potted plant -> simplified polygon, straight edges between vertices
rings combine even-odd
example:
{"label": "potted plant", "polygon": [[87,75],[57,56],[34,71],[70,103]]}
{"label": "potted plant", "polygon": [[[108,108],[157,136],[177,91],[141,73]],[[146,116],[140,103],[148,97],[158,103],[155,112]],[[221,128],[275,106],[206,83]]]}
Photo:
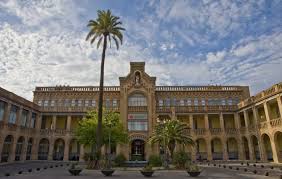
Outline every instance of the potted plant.
{"label": "potted plant", "polygon": [[151,177],[153,175],[154,171],[155,170],[153,170],[151,165],[148,165],[144,167],[140,172],[141,172],[143,176],[147,177]]}
{"label": "potted plant", "polygon": [[69,171],[71,175],[76,176],[78,176],[82,170],[81,168],[76,167],[77,163],[73,163],[69,169],[67,170]]}
{"label": "potted plant", "polygon": [[112,176],[112,174],[113,174],[115,170],[111,167],[110,160],[109,158],[106,162],[105,167],[100,171],[106,176]]}
{"label": "potted plant", "polygon": [[196,177],[200,175],[201,171],[201,169],[196,165],[191,164],[191,166],[190,164],[187,168],[187,173],[192,177]]}

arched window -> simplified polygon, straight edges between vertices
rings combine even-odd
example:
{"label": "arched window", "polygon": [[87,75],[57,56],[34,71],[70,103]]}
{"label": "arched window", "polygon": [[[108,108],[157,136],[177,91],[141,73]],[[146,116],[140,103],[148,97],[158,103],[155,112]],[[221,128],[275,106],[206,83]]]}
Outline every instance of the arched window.
{"label": "arched window", "polygon": [[147,106],[147,102],[146,97],[142,94],[141,94],[137,93],[139,94],[134,94],[129,97],[128,100],[128,106]]}

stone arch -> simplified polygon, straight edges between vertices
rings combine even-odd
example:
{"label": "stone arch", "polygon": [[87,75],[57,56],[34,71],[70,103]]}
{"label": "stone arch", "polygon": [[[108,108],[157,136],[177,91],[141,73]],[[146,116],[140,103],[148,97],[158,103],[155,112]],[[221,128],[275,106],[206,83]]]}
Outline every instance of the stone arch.
{"label": "stone arch", "polygon": [[76,140],[78,139],[73,138],[75,139],[71,139],[69,145],[69,160],[75,161],[79,161],[80,153],[80,145],[78,141]]}
{"label": "stone arch", "polygon": [[216,137],[212,139],[210,143],[211,147],[212,157],[213,160],[222,160],[223,158],[223,147],[221,139],[217,137]]}
{"label": "stone arch", "polygon": [[20,136],[17,141],[15,155],[15,161],[20,161],[22,159],[21,156],[22,155],[25,141],[25,138],[22,136]]}
{"label": "stone arch", "polygon": [[39,141],[38,156],[38,160],[48,160],[49,146],[49,140],[47,138],[43,138]]}
{"label": "stone arch", "polygon": [[267,160],[272,161],[273,161],[273,152],[272,150],[270,138],[268,134],[265,133],[261,135],[263,147],[264,149],[264,153],[266,157]]}
{"label": "stone arch", "polygon": [[250,157],[249,144],[248,140],[246,136],[242,136],[242,141],[243,153],[245,157],[246,160],[250,160]]}
{"label": "stone arch", "polygon": [[253,151],[254,159],[259,160],[260,160],[260,150],[259,149],[258,138],[254,135],[251,136],[251,141],[253,148],[252,149]]}
{"label": "stone arch", "polygon": [[33,143],[33,138],[29,138],[28,142],[27,143],[26,158],[26,160],[31,160],[32,149]]}
{"label": "stone arch", "polygon": [[274,133],[274,140],[277,153],[279,163],[280,162],[282,162],[282,131],[278,131]]}
{"label": "stone arch", "polygon": [[203,138],[199,138],[195,141],[196,147],[196,160],[207,160],[207,143],[205,139]]}
{"label": "stone arch", "polygon": [[137,161],[135,160],[140,161],[144,161],[145,159],[145,142],[146,144],[145,140],[141,139],[134,139],[130,141],[130,160]]}
{"label": "stone arch", "polygon": [[239,157],[237,156],[239,156],[238,143],[237,139],[233,137],[231,137],[227,139],[226,143],[227,147],[228,159],[231,160],[238,160]]}
{"label": "stone arch", "polygon": [[63,160],[64,156],[65,142],[62,138],[59,138],[55,140],[54,145],[53,156],[53,160]]}
{"label": "stone arch", "polygon": [[1,162],[8,162],[10,158],[12,149],[12,146],[14,141],[14,137],[11,135],[7,135],[4,140],[3,145],[1,156]]}

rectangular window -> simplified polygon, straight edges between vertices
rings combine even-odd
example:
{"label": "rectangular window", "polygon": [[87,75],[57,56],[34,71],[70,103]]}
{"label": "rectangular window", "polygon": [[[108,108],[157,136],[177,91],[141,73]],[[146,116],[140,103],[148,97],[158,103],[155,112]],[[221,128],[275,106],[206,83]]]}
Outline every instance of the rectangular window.
{"label": "rectangular window", "polygon": [[22,110],[21,120],[21,124],[19,124],[23,127],[26,127],[27,125],[28,115],[28,111],[26,110]]}
{"label": "rectangular window", "polygon": [[76,103],[76,100],[74,98],[71,103],[71,107],[72,105],[74,107]]}
{"label": "rectangular window", "polygon": [[36,120],[36,114],[34,113],[32,113],[31,121],[30,126],[30,128],[35,128]]}
{"label": "rectangular window", "polygon": [[12,104],[10,112],[9,119],[8,123],[13,124],[17,123],[16,122],[18,107],[13,105]]}
{"label": "rectangular window", "polygon": [[160,99],[158,102],[159,106],[163,106],[163,100]]}
{"label": "rectangular window", "polygon": [[48,106],[49,102],[48,100],[44,100],[44,107]]}
{"label": "rectangular window", "polygon": [[110,99],[108,97],[106,100],[105,106],[106,108],[110,108],[111,106],[110,107],[111,103],[110,105]]}
{"label": "rectangular window", "polygon": [[91,106],[95,107],[96,105],[96,100],[92,100]]}
{"label": "rectangular window", "polygon": [[205,106],[205,100],[206,99],[202,98],[201,103],[202,106]]}
{"label": "rectangular window", "polygon": [[78,100],[78,106],[80,107],[82,104],[82,100]]}
{"label": "rectangular window", "polygon": [[194,98],[194,106],[198,106],[198,99],[196,98]]}
{"label": "rectangular window", "polygon": [[50,106],[54,107],[55,105],[55,100],[51,100],[51,102]]}
{"label": "rectangular window", "polygon": [[131,131],[147,131],[148,129],[148,125],[147,121],[128,121],[128,130]]}
{"label": "rectangular window", "polygon": [[232,98],[229,98],[228,101],[228,105],[233,105],[232,100]]}
{"label": "rectangular window", "polygon": [[184,99],[180,99],[180,106],[184,106]]}
{"label": "rectangular window", "polygon": [[187,101],[187,105],[190,106],[191,106],[192,103],[190,98],[188,98]]}
{"label": "rectangular window", "polygon": [[84,105],[84,106],[88,106],[89,105],[89,101],[87,100],[85,100]]}
{"label": "rectangular window", "polygon": [[113,107],[117,107],[117,99],[113,99],[112,107],[113,105]]}
{"label": "rectangular window", "polygon": [[223,97],[223,99],[221,99],[221,105],[226,105],[226,101]]}
{"label": "rectangular window", "polygon": [[42,106],[42,101],[40,99],[38,102],[39,107],[40,106]]}
{"label": "rectangular window", "polygon": [[176,106],[177,102],[176,98],[171,98],[171,106]]}
{"label": "rectangular window", "polygon": [[0,101],[0,121],[4,119],[5,105],[6,104],[2,101]]}
{"label": "rectangular window", "polygon": [[165,102],[165,106],[170,106],[170,99],[168,97]]}

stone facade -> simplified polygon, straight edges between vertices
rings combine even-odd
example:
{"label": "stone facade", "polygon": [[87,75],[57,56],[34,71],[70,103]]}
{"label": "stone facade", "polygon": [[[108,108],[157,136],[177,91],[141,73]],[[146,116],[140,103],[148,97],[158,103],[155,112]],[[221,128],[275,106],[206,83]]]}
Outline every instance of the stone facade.
{"label": "stone facade", "polygon": [[[249,86],[156,86],[156,77],[152,77],[145,72],[145,62],[130,62],[130,73],[125,77],[119,77],[120,86],[104,86],[104,104],[105,108],[119,112],[124,126],[129,131],[130,141],[128,145],[118,145],[112,152],[117,154],[122,152],[130,160],[146,160],[152,154],[159,154],[159,147],[147,145],[146,141],[152,133],[153,129],[157,122],[166,119],[177,119],[187,123],[191,127],[187,132],[196,143],[195,147],[186,146],[185,150],[191,155],[192,160],[206,159],[211,160],[272,160],[277,163],[282,161],[282,125],[281,121],[282,107],[281,101],[282,91],[282,82],[250,98]],[[90,151],[89,147],[78,145],[73,132],[88,110],[97,108],[99,87],[93,86],[57,86],[53,87],[35,87],[33,102],[28,101],[12,93],[0,88],[0,144],[1,162],[6,162],[28,160],[83,160],[83,156]],[[177,146],[178,151],[182,146]]]}

